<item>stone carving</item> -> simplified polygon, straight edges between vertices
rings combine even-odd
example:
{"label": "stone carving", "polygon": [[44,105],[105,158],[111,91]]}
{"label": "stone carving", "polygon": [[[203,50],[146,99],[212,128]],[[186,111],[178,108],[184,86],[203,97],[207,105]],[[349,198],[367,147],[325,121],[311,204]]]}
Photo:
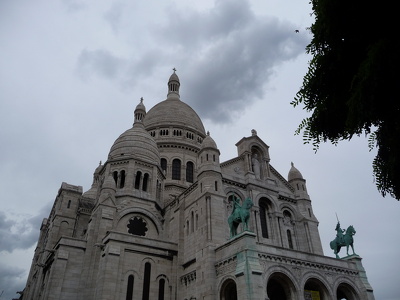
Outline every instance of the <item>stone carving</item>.
{"label": "stone carving", "polygon": [[340,258],[338,255],[342,246],[346,246],[347,255],[349,255],[348,251],[350,245],[355,256],[357,254],[354,252],[353,239],[353,235],[355,235],[356,231],[352,225],[351,225],[346,229],[348,230],[341,229],[340,224],[339,222],[338,222],[335,229],[337,233],[336,238],[332,241],[330,242],[330,246],[334,251],[335,256],[336,254],[336,258]]}
{"label": "stone carving", "polygon": [[233,237],[237,235],[237,228],[240,223],[243,223],[243,229],[244,231],[248,230],[248,222],[250,215],[250,210],[253,205],[253,203],[250,197],[247,198],[244,202],[242,206],[240,204],[240,199],[233,196],[233,210],[231,214],[228,218],[228,222],[230,229],[230,236]]}

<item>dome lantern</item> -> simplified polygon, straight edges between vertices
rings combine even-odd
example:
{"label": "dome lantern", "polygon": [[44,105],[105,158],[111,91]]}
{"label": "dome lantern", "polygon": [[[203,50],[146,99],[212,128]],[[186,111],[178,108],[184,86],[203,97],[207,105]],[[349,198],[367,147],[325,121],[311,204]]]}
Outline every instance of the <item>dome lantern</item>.
{"label": "dome lantern", "polygon": [[172,98],[179,99],[180,97],[179,93],[180,83],[179,78],[175,72],[177,71],[175,70],[177,69],[173,68],[174,73],[170,76],[168,83],[168,92],[167,97],[168,99]]}
{"label": "dome lantern", "polygon": [[140,102],[136,107],[134,113],[134,124],[137,123],[142,123],[144,118],[146,114],[146,109],[143,103],[143,97],[141,97]]}

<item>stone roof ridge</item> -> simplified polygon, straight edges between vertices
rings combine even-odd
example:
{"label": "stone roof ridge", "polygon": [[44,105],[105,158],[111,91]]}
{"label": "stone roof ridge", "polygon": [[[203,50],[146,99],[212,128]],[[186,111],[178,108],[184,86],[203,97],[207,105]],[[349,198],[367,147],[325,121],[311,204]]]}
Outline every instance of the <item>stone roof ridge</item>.
{"label": "stone roof ridge", "polygon": [[270,164],[269,165],[271,173],[275,175],[290,191],[294,193],[295,191],[294,189],[284,177]]}
{"label": "stone roof ridge", "polygon": [[240,161],[244,160],[244,156],[242,155],[243,156],[239,156],[226,161],[221,163],[220,165],[221,167],[225,167]]}

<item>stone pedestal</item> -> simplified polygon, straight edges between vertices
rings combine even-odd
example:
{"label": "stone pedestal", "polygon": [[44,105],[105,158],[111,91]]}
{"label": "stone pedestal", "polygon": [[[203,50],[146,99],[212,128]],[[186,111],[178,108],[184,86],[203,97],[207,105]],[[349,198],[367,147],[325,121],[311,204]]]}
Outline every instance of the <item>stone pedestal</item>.
{"label": "stone pedestal", "polygon": [[258,299],[262,299],[259,290],[262,285],[262,280],[261,276],[263,272],[259,260],[258,253],[256,250],[256,236],[254,233],[246,231],[234,238],[232,245],[236,251],[237,263],[235,273],[234,273],[237,279],[237,283],[238,299],[250,299],[254,300]]}
{"label": "stone pedestal", "polygon": [[359,272],[359,276],[366,290],[368,300],[375,300],[375,298],[373,294],[373,289],[370,284],[367,277],[366,272],[362,264],[362,259],[360,256],[356,255],[352,255],[341,258],[344,260],[347,260],[355,263],[357,268]]}

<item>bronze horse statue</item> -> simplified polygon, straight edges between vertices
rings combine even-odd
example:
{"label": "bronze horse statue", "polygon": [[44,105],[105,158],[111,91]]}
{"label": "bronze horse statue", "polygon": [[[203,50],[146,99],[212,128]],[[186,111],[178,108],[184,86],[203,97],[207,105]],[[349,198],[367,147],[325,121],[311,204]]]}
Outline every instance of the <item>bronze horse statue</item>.
{"label": "bronze horse statue", "polygon": [[[342,246],[346,246],[347,254],[348,255],[349,246],[351,246],[354,255],[357,255],[354,251],[353,240],[353,235],[357,232],[351,224],[347,229],[348,230],[343,230],[340,228],[340,224],[338,223],[336,227],[336,232],[337,230],[338,234],[334,240],[330,242],[330,246],[334,251],[335,256],[336,254],[336,258],[340,258],[338,254]],[[346,231],[344,235],[343,231]]]}
{"label": "bronze horse statue", "polygon": [[233,200],[233,209],[232,213],[228,218],[228,222],[230,230],[230,236],[233,237],[237,235],[237,229],[239,224],[243,222],[243,231],[248,230],[248,222],[250,215],[250,210],[253,205],[252,199],[248,197],[245,201],[244,200],[242,207],[239,203],[239,198],[234,197]]}

